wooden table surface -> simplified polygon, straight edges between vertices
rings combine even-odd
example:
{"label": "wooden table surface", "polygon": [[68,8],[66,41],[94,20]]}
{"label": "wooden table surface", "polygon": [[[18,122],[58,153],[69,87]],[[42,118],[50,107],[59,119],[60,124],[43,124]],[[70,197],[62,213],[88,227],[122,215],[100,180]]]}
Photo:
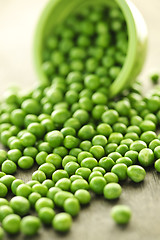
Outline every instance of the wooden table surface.
{"label": "wooden table surface", "polygon": [[[125,183],[123,186],[123,192],[121,198],[115,202],[109,202],[98,198],[94,199],[89,207],[83,209],[78,217],[74,220],[72,230],[66,235],[60,235],[54,232],[53,229],[41,229],[39,235],[28,239],[40,240],[62,239],[73,240],[128,240],[156,240],[160,239],[160,176],[155,171],[151,170],[147,174],[145,181],[139,185],[135,184]],[[37,80],[33,67],[32,60],[32,53],[31,49],[33,37],[34,29],[40,13],[47,1],[45,0],[0,0],[0,96],[9,85],[13,86],[17,85],[25,89],[31,88]],[[160,0],[132,0],[141,11],[147,23],[149,31],[149,49],[146,64],[141,75],[145,91],[150,88],[148,77],[149,72],[154,69],[160,69],[160,13]],[[109,216],[111,208],[116,203],[129,205],[133,211],[133,215],[129,225],[123,227],[117,226]],[[26,173],[18,172],[17,177],[21,178],[26,181],[31,178],[31,170]],[[27,239],[19,235],[14,237],[6,237],[6,239],[19,240]]]}

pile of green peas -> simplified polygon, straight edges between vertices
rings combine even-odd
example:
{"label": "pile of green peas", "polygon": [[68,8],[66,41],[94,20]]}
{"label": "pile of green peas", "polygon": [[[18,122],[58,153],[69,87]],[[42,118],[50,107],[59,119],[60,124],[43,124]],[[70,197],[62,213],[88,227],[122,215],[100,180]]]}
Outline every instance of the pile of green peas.
{"label": "pile of green peas", "polygon": [[[31,236],[36,234],[42,224],[53,227],[57,232],[66,232],[71,228],[72,218],[78,215],[82,206],[91,203],[91,191],[98,195],[103,195],[106,200],[110,201],[119,198],[122,192],[121,182],[128,180],[138,183],[144,180],[147,168],[154,165],[156,170],[160,173],[160,136],[155,132],[160,121],[160,90],[156,89],[146,97],[141,96],[141,84],[137,81],[113,100],[109,99],[109,87],[118,75],[124,63],[127,50],[127,29],[123,15],[118,8],[110,9],[101,5],[95,9],[91,7],[68,17],[65,23],[61,24],[46,40],[44,44],[42,69],[48,78],[48,84],[41,84],[29,92],[23,94],[9,89],[5,94],[4,99],[0,104],[0,141],[9,151],[0,149],[0,221],[2,225],[0,229],[0,240],[4,237],[3,229],[8,233],[14,235],[21,231],[24,235]],[[120,205],[114,207],[111,213],[114,220],[119,224],[125,224],[131,219],[131,209],[126,206]],[[25,183],[24,181],[15,177],[19,168],[25,171],[31,169],[35,163],[38,167],[32,175],[32,180]],[[14,196],[9,202],[6,198],[10,191]],[[35,210],[38,216],[31,216],[31,210]],[[56,208],[61,209],[61,213],[56,213]]]}

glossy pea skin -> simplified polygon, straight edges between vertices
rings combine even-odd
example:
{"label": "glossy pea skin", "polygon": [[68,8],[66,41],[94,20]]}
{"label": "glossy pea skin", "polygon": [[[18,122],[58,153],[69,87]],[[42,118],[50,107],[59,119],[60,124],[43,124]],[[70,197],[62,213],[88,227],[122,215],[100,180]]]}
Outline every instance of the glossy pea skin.
{"label": "glossy pea skin", "polygon": [[90,194],[87,190],[83,189],[81,189],[77,190],[74,194],[75,196],[78,200],[81,205],[85,205],[90,203],[91,199],[91,195]]}
{"label": "glossy pea skin", "polygon": [[41,197],[43,198],[38,199],[35,204],[35,208],[38,213],[40,210],[41,209],[44,207],[48,207],[52,209],[53,209],[54,205],[53,201],[50,199],[45,197]]}
{"label": "glossy pea skin", "polygon": [[50,153],[47,157],[46,155],[46,162],[48,163],[52,163],[56,168],[56,169],[61,167],[62,161],[62,157],[59,155],[55,153],[51,154]]}
{"label": "glossy pea skin", "polygon": [[91,189],[93,189],[91,190],[97,194],[102,194],[103,192],[103,190],[106,184],[106,181],[104,177],[98,176],[96,177],[95,175],[95,177],[91,179],[90,184],[89,184]]}
{"label": "glossy pea skin", "polygon": [[73,194],[69,192],[65,191],[57,191],[59,192],[55,193],[54,197],[54,201],[56,205],[57,206],[62,208],[66,199],[74,196],[73,195]]}
{"label": "glossy pea skin", "polygon": [[128,168],[131,164],[132,166],[132,160],[130,158],[126,157],[122,157],[118,159],[117,158],[116,163],[122,163],[126,164],[126,165]]}
{"label": "glossy pea skin", "polygon": [[115,165],[114,165],[111,170],[111,172],[115,173],[118,177],[120,181],[126,180],[127,176],[127,166],[123,163],[119,163]]}
{"label": "glossy pea skin", "polygon": [[4,150],[0,149],[0,166],[7,158],[7,152]]}
{"label": "glossy pea skin", "polygon": [[148,148],[144,148],[146,149],[142,149],[139,153],[138,158],[139,163],[144,167],[148,167],[153,165],[154,161],[154,154],[152,150]]}
{"label": "glossy pea skin", "polygon": [[2,171],[7,174],[14,174],[16,172],[17,168],[16,164],[13,162],[9,160],[7,160],[3,162],[1,168]]}
{"label": "glossy pea skin", "polygon": [[91,169],[91,171],[94,167],[98,166],[98,163],[96,159],[95,158],[87,157],[89,158],[84,158],[86,159],[82,160],[81,165],[81,167],[85,167]]}
{"label": "glossy pea skin", "polygon": [[111,169],[115,164],[115,162],[111,159],[113,158],[108,157],[104,157],[102,158],[101,158],[99,162],[99,166],[105,169],[106,171],[110,171]]}
{"label": "glossy pea skin", "polygon": [[55,183],[50,179],[45,179],[47,180],[43,181],[42,185],[46,186],[49,190],[50,188],[55,186]]}
{"label": "glossy pea skin", "polygon": [[13,209],[9,206],[5,205],[1,205],[3,206],[0,206],[0,222],[4,221],[2,220],[6,218],[5,217],[11,214],[13,214]]}
{"label": "glossy pea skin", "polygon": [[21,169],[25,169],[26,170],[32,168],[32,167],[34,163],[34,159],[32,157],[26,156],[22,156],[24,157],[20,157],[18,161],[18,165]]}
{"label": "glossy pea skin", "polygon": [[20,230],[20,225],[21,219],[18,215],[14,214],[11,214],[7,216],[3,219],[2,224],[4,230],[8,233],[12,235],[17,234]]}
{"label": "glossy pea skin", "polygon": [[117,175],[116,174],[111,172],[107,172],[104,176],[105,179],[107,183],[108,184],[109,183],[113,183],[111,182],[115,183],[113,182],[118,183],[119,180]]}
{"label": "glossy pea skin", "polygon": [[4,175],[4,176],[0,178],[0,182],[4,184],[9,190],[11,187],[12,182],[16,179],[14,176],[10,175]]}
{"label": "glossy pea skin", "polygon": [[128,223],[130,219],[132,214],[130,208],[128,206],[122,205],[118,205],[114,207],[113,207],[111,211],[111,216],[116,223],[119,224],[126,224]]}
{"label": "glossy pea skin", "polygon": [[21,184],[17,187],[16,191],[16,195],[18,196],[22,196],[23,197],[28,198],[29,194],[30,195],[32,191],[32,189],[29,185],[25,184]]}
{"label": "glossy pea skin", "polygon": [[17,163],[19,159],[22,155],[21,151],[18,149],[12,149],[14,150],[9,150],[7,154],[8,155],[8,159],[16,163]]}
{"label": "glossy pea skin", "polygon": [[128,166],[127,173],[128,177],[134,182],[138,183],[144,180],[145,176],[146,176],[146,172],[143,167],[142,167],[138,165],[134,165],[129,167]]}
{"label": "glossy pea skin", "polygon": [[38,231],[41,225],[39,218],[38,218],[34,216],[27,216],[23,218],[21,222],[20,229],[23,234],[27,236],[31,236],[35,235]]}
{"label": "glossy pea skin", "polygon": [[147,148],[147,144],[143,141],[139,140],[135,141],[130,145],[130,150],[131,150],[135,151],[140,152],[142,149]]}
{"label": "glossy pea skin", "polygon": [[65,170],[59,169],[60,170],[56,170],[52,175],[52,179],[55,183],[62,178],[69,178],[69,176],[67,172]]}
{"label": "glossy pea skin", "polygon": [[56,182],[55,187],[57,187],[65,191],[69,191],[70,190],[71,180],[67,178],[62,178]]}
{"label": "glossy pea skin", "polygon": [[1,189],[0,193],[0,197],[5,197],[7,195],[8,191],[7,187],[2,183],[0,183],[0,191]]}
{"label": "glossy pea skin", "polygon": [[42,222],[43,223],[46,225],[51,225],[52,221],[55,216],[55,214],[54,210],[49,207],[44,207],[40,209],[38,213],[38,216]]}
{"label": "glossy pea skin", "polygon": [[55,166],[53,164],[49,163],[45,163],[43,164],[37,169],[43,172],[46,176],[47,178],[51,178],[52,175],[55,170]]}
{"label": "glossy pea skin", "polygon": [[36,192],[32,192],[29,196],[28,199],[32,208],[34,208],[35,204],[37,201],[38,200],[42,197],[41,196],[40,194]]}
{"label": "glossy pea skin", "polygon": [[20,179],[16,179],[12,182],[11,187],[11,189],[13,194],[16,195],[16,191],[18,186],[22,184],[24,184],[24,182]]}
{"label": "glossy pea skin", "polygon": [[47,193],[47,198],[52,199],[50,200],[54,201],[54,197],[56,193],[62,191],[60,188],[56,187],[53,187],[49,189]]}
{"label": "glossy pea skin", "polygon": [[26,213],[27,215],[30,209],[30,205],[29,201],[25,198],[21,196],[15,196],[17,197],[13,197],[10,201],[10,205],[14,212],[19,215],[22,216],[26,215]]}
{"label": "glossy pea skin", "polygon": [[74,162],[69,162],[65,165],[64,169],[68,174],[70,176],[74,174],[75,174],[76,170],[80,167],[78,163]]}
{"label": "glossy pea skin", "polygon": [[38,193],[43,197],[45,197],[47,194],[48,190],[47,186],[43,185],[45,184],[36,183],[38,184],[34,184],[32,187],[32,192],[34,192]]}
{"label": "glossy pea skin", "polygon": [[10,205],[9,204],[8,200],[4,198],[0,198],[0,206],[6,205]]}
{"label": "glossy pea skin", "polygon": [[46,180],[46,176],[45,173],[39,170],[35,171],[32,175],[32,180],[36,180],[41,183],[45,180]]}
{"label": "glossy pea skin", "polygon": [[154,167],[159,174],[160,171],[160,159],[157,159],[154,164]]}
{"label": "glossy pea skin", "polygon": [[105,199],[109,200],[113,200],[119,198],[121,194],[122,190],[121,186],[117,183],[109,183],[104,187],[103,192]]}
{"label": "glossy pea skin", "polygon": [[82,177],[83,179],[88,180],[89,177],[91,173],[91,170],[89,168],[83,167],[81,167],[77,169],[75,173],[77,175]]}
{"label": "glossy pea skin", "polygon": [[74,193],[75,193],[77,190],[82,189],[88,190],[89,188],[88,182],[86,180],[82,179],[79,179],[75,180],[75,181],[71,183],[71,192]]}
{"label": "glossy pea skin", "polygon": [[76,200],[78,199],[73,197],[71,198],[67,198],[64,203],[64,211],[71,215],[72,217],[77,216],[80,210],[80,205],[78,200]]}
{"label": "glossy pea skin", "polygon": [[67,213],[60,213],[56,215],[53,220],[52,224],[54,229],[59,232],[66,232],[70,230],[72,224],[72,220],[71,216]]}

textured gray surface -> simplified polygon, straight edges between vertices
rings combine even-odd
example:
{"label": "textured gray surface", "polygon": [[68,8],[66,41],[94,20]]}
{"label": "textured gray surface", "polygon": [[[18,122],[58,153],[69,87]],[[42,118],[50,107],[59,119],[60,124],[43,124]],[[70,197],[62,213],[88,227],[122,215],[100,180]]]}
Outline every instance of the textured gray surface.
{"label": "textured gray surface", "polygon": [[[114,202],[110,203],[102,199],[94,199],[89,207],[82,210],[78,218],[74,220],[72,229],[70,233],[66,235],[58,235],[51,229],[42,229],[39,235],[29,239],[40,240],[62,239],[87,240],[105,239],[120,240],[124,239],[137,240],[148,240],[152,239],[156,240],[160,239],[160,230],[159,226],[160,222],[160,206],[159,202],[160,196],[160,178],[158,174],[150,170],[147,174],[145,182],[139,185],[127,183],[123,186],[123,193],[118,203],[128,204],[133,209],[133,216],[129,225],[125,227],[116,226],[108,214],[110,214],[111,206],[115,204]],[[39,15],[47,0],[0,0],[0,95],[9,85],[18,85],[24,88],[30,88],[34,85],[36,78],[32,64],[32,56],[31,51],[32,41],[35,25]],[[150,70],[160,68],[160,49],[159,45],[160,41],[160,34],[159,29],[160,17],[159,13],[160,5],[160,0],[133,0],[133,1],[141,11],[147,23],[149,30],[149,48],[147,61],[141,76],[145,90],[149,89],[150,87],[147,77]],[[29,170],[27,173],[19,172],[18,177],[23,179],[26,181],[30,179],[31,173]],[[23,239],[22,235],[14,237],[8,237],[5,239],[13,239],[18,240]]]}

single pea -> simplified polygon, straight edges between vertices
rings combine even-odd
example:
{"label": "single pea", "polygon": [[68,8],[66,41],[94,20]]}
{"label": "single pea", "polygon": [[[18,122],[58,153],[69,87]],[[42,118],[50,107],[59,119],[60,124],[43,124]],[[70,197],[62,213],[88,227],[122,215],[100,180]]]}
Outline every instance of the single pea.
{"label": "single pea", "polygon": [[78,200],[81,205],[85,205],[89,203],[90,203],[91,199],[91,195],[90,194],[87,190],[83,189],[80,189],[76,191],[74,195],[75,195],[75,196]]}
{"label": "single pea", "polygon": [[69,135],[74,136],[76,136],[76,132],[74,128],[70,127],[64,127],[66,128],[62,128],[61,131],[61,132],[63,135],[65,137]]}
{"label": "single pea", "polygon": [[70,150],[69,155],[73,156],[77,158],[80,152],[81,152],[83,151],[79,148],[74,148]]}
{"label": "single pea", "polygon": [[41,195],[40,194],[36,192],[32,192],[29,196],[28,199],[32,208],[36,207],[35,206],[35,204],[41,197]]}
{"label": "single pea", "polygon": [[116,160],[116,165],[118,163],[122,163],[126,164],[127,168],[128,167],[132,165],[132,160],[128,157],[122,157]]}
{"label": "single pea", "polygon": [[140,125],[140,127],[143,132],[148,131],[155,131],[156,127],[155,123],[151,122],[153,121],[148,120],[144,120]]}
{"label": "single pea", "polygon": [[128,116],[131,108],[129,101],[125,100],[120,100],[122,101],[118,101],[115,106],[116,111],[122,116]]}
{"label": "single pea", "polygon": [[34,146],[33,145],[35,144],[36,140],[36,139],[35,135],[31,134],[33,133],[27,132],[23,134],[20,139],[21,139],[21,141],[24,147]]}
{"label": "single pea", "polygon": [[78,135],[78,137],[83,140],[88,140],[92,139],[95,133],[95,132],[94,128],[90,125],[85,125],[79,130]]}
{"label": "single pea", "polygon": [[63,143],[65,148],[66,147],[67,149],[71,149],[79,146],[79,139],[73,136],[69,135],[65,137]]}
{"label": "single pea", "polygon": [[53,201],[50,199],[45,197],[41,197],[43,198],[38,199],[35,204],[35,208],[38,213],[40,210],[41,209],[44,207],[48,207],[52,209],[53,209],[54,205]]}
{"label": "single pea", "polygon": [[27,236],[31,236],[35,235],[38,231],[41,225],[39,218],[38,218],[34,216],[27,216],[23,218],[21,222],[20,229],[23,234]]}
{"label": "single pea", "polygon": [[137,151],[129,150],[131,151],[128,151],[125,153],[125,157],[127,157],[131,159],[133,164],[135,164],[137,162],[138,158],[138,152]]}
{"label": "single pea", "polygon": [[127,145],[123,144],[119,145],[116,149],[116,152],[120,153],[123,157],[125,154],[129,149]]}
{"label": "single pea", "polygon": [[21,196],[15,196],[17,197],[13,197],[10,201],[10,205],[14,212],[19,215],[22,216],[26,215],[26,213],[27,215],[30,209],[30,205],[29,201],[25,198]]}
{"label": "single pea", "polygon": [[57,124],[63,124],[65,123],[68,118],[69,120],[70,115],[70,112],[66,109],[56,109],[58,110],[54,110],[51,115],[51,117],[54,123]]}
{"label": "single pea", "polygon": [[123,139],[123,135],[122,134],[117,132],[114,132],[110,134],[108,141],[109,143],[113,143],[120,144],[120,143]]}
{"label": "single pea", "polygon": [[102,117],[102,121],[105,123],[110,124],[108,125],[112,125],[117,122],[118,118],[118,116],[119,116],[117,111],[110,109],[112,110],[107,110],[107,111],[103,113]]}
{"label": "single pea", "polygon": [[13,194],[16,195],[16,191],[18,186],[22,184],[24,184],[24,182],[20,179],[16,179],[12,182],[11,187],[11,189]]}
{"label": "single pea", "polygon": [[82,141],[80,144],[80,149],[81,147],[82,151],[90,151],[88,150],[92,147],[92,143],[90,141],[86,140],[87,141]]}
{"label": "single pea", "polygon": [[7,193],[8,193],[8,189],[7,188],[4,184],[0,182],[0,191],[1,189],[0,193],[0,197],[6,197]]}
{"label": "single pea", "polygon": [[31,180],[26,183],[26,184],[30,186],[31,187],[32,187],[36,184],[39,184],[39,182],[35,180]]}
{"label": "single pea", "polygon": [[126,224],[128,223],[130,219],[132,214],[130,208],[128,206],[122,205],[116,205],[118,206],[114,206],[111,211],[111,215],[114,221],[119,224]]}
{"label": "single pea", "polygon": [[78,200],[76,200],[78,199],[73,197],[71,198],[67,198],[64,203],[64,208],[65,212],[66,212],[72,216],[75,217],[73,216],[77,216],[80,210],[80,205]]}
{"label": "single pea", "polygon": [[107,140],[105,136],[101,135],[95,135],[97,136],[93,137],[92,142],[93,145],[99,145],[103,147],[107,144]]}
{"label": "single pea", "polygon": [[120,181],[126,180],[127,176],[127,168],[126,164],[122,163],[117,163],[119,164],[114,165],[111,170],[111,172],[116,174],[118,177]]}
{"label": "single pea", "polygon": [[54,148],[60,146],[62,144],[63,140],[63,138],[64,138],[62,133],[60,131],[56,130],[53,131],[48,133],[47,132],[46,138],[47,142]]}
{"label": "single pea", "polygon": [[4,198],[0,198],[0,206],[6,205],[10,205],[9,204],[8,200]]}
{"label": "single pea", "polygon": [[74,181],[71,183],[71,192],[74,193],[78,190],[81,189],[83,189],[88,190],[89,188],[88,182],[86,180],[82,179],[78,179]]}
{"label": "single pea", "polygon": [[66,232],[70,230],[72,224],[72,220],[71,216],[67,213],[60,213],[56,215],[53,220],[52,224],[54,229],[59,232]]}
{"label": "single pea", "polygon": [[160,158],[160,146],[157,146],[154,150],[154,154],[156,158]]}
{"label": "single pea", "polygon": [[24,157],[25,156],[32,157],[34,159],[35,159],[38,153],[38,152],[37,148],[33,147],[26,147],[23,152]]}
{"label": "single pea", "polygon": [[111,172],[107,172],[104,176],[105,180],[106,180],[107,184],[110,183],[118,183],[119,180],[117,175],[116,174]]}
{"label": "single pea", "polygon": [[92,157],[87,157],[89,158],[84,158],[86,159],[82,160],[81,165],[81,167],[85,167],[91,169],[91,170],[98,165],[98,163],[96,159]]}
{"label": "single pea", "polygon": [[67,163],[72,162],[77,162],[77,158],[73,156],[67,155],[63,158],[62,163],[63,169]]}
{"label": "single pea", "polygon": [[146,173],[143,167],[137,165],[133,165],[133,166],[128,167],[127,172],[128,177],[133,181],[137,183],[138,183],[144,180]]}
{"label": "single pea", "polygon": [[24,121],[26,113],[25,113],[23,109],[16,109],[12,111],[11,116],[11,120],[14,125],[20,127],[20,128],[24,126]]}
{"label": "single pea", "polygon": [[75,173],[77,175],[81,176],[83,179],[88,180],[89,175],[91,174],[91,170],[89,168],[83,167],[81,167],[77,169]]}
{"label": "single pea", "polygon": [[121,186],[117,183],[109,183],[104,187],[103,194],[104,192],[104,197],[108,200],[113,200],[119,198],[121,194],[122,190]]}
{"label": "single pea", "polygon": [[55,183],[50,179],[45,179],[47,180],[43,181],[42,185],[46,186],[49,190],[50,188],[55,186]]}
{"label": "single pea", "polygon": [[43,152],[39,152],[36,156],[36,163],[39,165],[41,165],[46,162],[46,159],[48,155],[47,152],[41,151]]}
{"label": "single pea", "polygon": [[34,163],[34,159],[32,157],[26,156],[22,156],[24,157],[19,158],[18,162],[18,166],[22,169],[28,169],[32,168],[32,167]]}
{"label": "single pea", "polygon": [[1,168],[2,171],[7,174],[14,174],[16,172],[17,168],[16,164],[10,160],[7,160],[3,162]]}
{"label": "single pea", "polygon": [[4,176],[0,178],[0,182],[4,184],[9,190],[11,187],[12,182],[16,179],[14,176],[10,175],[4,175]]}
{"label": "single pea", "polygon": [[151,141],[149,145],[149,147],[153,152],[157,146],[160,146],[160,140],[159,139],[155,139]]}
{"label": "single pea", "polygon": [[94,156],[90,153],[86,151],[81,151],[83,152],[79,153],[78,158],[78,163],[81,164],[81,163],[84,159],[89,157],[93,157]]}
{"label": "single pea", "polygon": [[39,170],[35,171],[32,175],[32,180],[36,180],[41,183],[45,180],[46,180],[46,176],[45,173]]}
{"label": "single pea", "polygon": [[113,131],[110,125],[106,123],[102,123],[98,125],[97,128],[97,132],[100,134],[106,136],[104,137],[108,137],[112,132]]}
{"label": "single pea", "polygon": [[135,141],[130,145],[130,150],[136,151],[139,152],[143,149],[147,148],[147,144],[143,141],[139,140]]}
{"label": "single pea", "polygon": [[24,101],[21,106],[24,111],[28,114],[33,114],[38,115],[40,112],[40,104],[34,99],[28,99]]}
{"label": "single pea", "polygon": [[127,133],[131,132],[132,133],[133,132],[138,134],[139,136],[141,134],[141,130],[138,126],[134,125],[136,126],[133,125],[131,127],[130,125],[127,129]]}
{"label": "single pea", "polygon": [[120,143],[120,144],[124,144],[128,146],[129,148],[130,146],[133,142],[133,140],[128,138],[127,139],[123,139]]}
{"label": "single pea", "polygon": [[101,176],[97,176],[97,178],[95,175],[95,177],[91,179],[90,183],[90,187],[94,193],[95,192],[97,194],[102,194],[103,192],[103,190],[106,184],[106,182],[105,178]]}
{"label": "single pea", "polygon": [[134,141],[139,140],[139,137],[137,133],[131,132],[133,133],[130,132],[128,133],[126,133],[124,137],[126,139],[132,139]]}
{"label": "single pea", "polygon": [[89,89],[91,90],[95,90],[99,87],[100,83],[100,79],[95,75],[90,75],[86,76],[86,77],[84,81],[85,86]]}
{"label": "single pea", "polygon": [[38,216],[42,222],[43,223],[46,225],[51,225],[52,221],[55,216],[55,213],[53,209],[49,207],[44,207],[40,209],[38,213]]}
{"label": "single pea", "polygon": [[104,148],[103,147],[99,145],[94,145],[96,146],[92,146],[89,151],[90,151],[91,154],[98,160],[104,156],[105,154]]}
{"label": "single pea", "polygon": [[28,132],[29,132],[36,136],[37,139],[41,139],[44,135],[45,133],[45,129],[43,125],[39,123],[32,123],[30,124],[29,124],[27,128]]}
{"label": "single pea", "polygon": [[4,172],[0,172],[0,178],[1,178],[6,175]]}
{"label": "single pea", "polygon": [[32,190],[30,186],[26,184],[21,184],[17,187],[16,191],[16,195],[18,196],[22,196],[26,198],[29,198],[27,197],[31,194]]}
{"label": "single pea", "polygon": [[53,187],[49,189],[47,193],[47,197],[53,201],[54,201],[54,197],[57,192],[62,191],[60,188],[57,187]]}
{"label": "single pea", "polygon": [[8,233],[12,235],[17,234],[20,230],[20,225],[21,219],[18,215],[14,214],[11,214],[7,216],[3,219],[2,224],[4,230]]}
{"label": "single pea", "polygon": [[157,172],[160,172],[160,159],[157,159],[154,164],[154,168],[155,168]]}
{"label": "single pea", "polygon": [[37,169],[43,172],[46,176],[47,178],[51,178],[52,175],[55,170],[55,166],[53,164],[49,163],[45,163],[43,164]]}
{"label": "single pea", "polygon": [[123,123],[115,123],[112,127],[114,132],[119,132],[117,133],[125,134],[127,130],[127,128],[125,124]]}
{"label": "single pea", "polygon": [[[74,118],[78,119],[81,124],[83,125],[87,123],[89,119],[89,115],[87,111],[83,109],[79,109],[75,111],[73,115]],[[84,131],[80,131],[82,132],[81,135],[85,134],[84,133]]]}
{"label": "single pea", "polygon": [[56,182],[55,187],[57,187],[65,191],[69,191],[70,189],[71,184],[71,180],[67,178],[62,178]]}
{"label": "single pea", "polygon": [[17,163],[19,159],[22,155],[21,151],[18,149],[11,149],[13,150],[9,150],[7,156],[8,154],[8,159],[16,163]]}
{"label": "single pea", "polygon": [[144,148],[146,149],[142,149],[139,153],[138,158],[139,163],[144,167],[152,166],[154,162],[154,154],[152,150],[148,148]]}
{"label": "single pea", "polygon": [[11,214],[13,214],[13,209],[9,206],[5,205],[1,205],[3,206],[0,206],[0,222],[4,221],[2,220],[6,218],[5,217]]}
{"label": "single pea", "polygon": [[71,128],[70,131],[70,133],[72,128],[72,130],[72,134],[68,134],[66,135],[71,135],[75,136],[76,134],[75,135],[76,132],[75,131],[79,130],[81,126],[81,125],[80,121],[76,118],[70,118],[64,123],[64,127],[68,129],[69,128]]}
{"label": "single pea", "polygon": [[103,176],[106,172],[104,168],[99,166],[96,167],[95,166],[92,170],[92,172],[97,171],[102,173]]}
{"label": "single pea", "polygon": [[52,179],[55,183],[62,178],[69,178],[69,176],[67,172],[65,170],[59,169],[60,170],[56,170],[52,175]]}
{"label": "single pea", "polygon": [[114,160],[111,159],[113,158],[108,157],[104,157],[102,158],[101,158],[99,162],[99,166],[103,168],[107,171],[110,171],[111,169],[115,164]]}
{"label": "single pea", "polygon": [[140,139],[146,143],[147,144],[148,144],[157,138],[157,136],[155,132],[151,131],[147,131],[143,133],[142,134],[140,137]]}
{"label": "single pea", "polygon": [[0,149],[0,166],[6,159],[7,161],[7,152],[4,150]]}
{"label": "single pea", "polygon": [[57,169],[61,167],[62,161],[62,157],[59,155],[55,153],[51,154],[49,154],[46,158],[46,162],[48,163],[52,163],[56,168]]}
{"label": "single pea", "polygon": [[35,192],[39,193],[41,196],[45,197],[47,194],[48,190],[47,186],[43,185],[44,184],[37,183],[38,184],[34,184],[32,187],[32,191]]}
{"label": "single pea", "polygon": [[80,167],[78,163],[74,162],[69,162],[65,165],[64,169],[68,174],[70,176],[74,174],[75,174],[76,170]]}
{"label": "single pea", "polygon": [[93,119],[97,120],[101,119],[101,118],[104,113],[108,108],[107,109],[106,105],[97,105],[93,108],[92,113],[92,115]]}
{"label": "single pea", "polygon": [[37,147],[39,151],[43,151],[48,153],[48,154],[52,152],[53,149],[52,148],[48,142],[41,142],[41,143],[36,145],[39,145]]}
{"label": "single pea", "polygon": [[65,191],[57,191],[59,192],[55,193],[54,198],[54,202],[56,205],[57,206],[62,208],[64,205],[65,200],[68,198],[74,197],[73,196],[73,194],[69,192]]}
{"label": "single pea", "polygon": [[115,152],[118,146],[116,143],[110,143],[105,146],[105,151],[107,155],[113,152]]}
{"label": "single pea", "polygon": [[108,157],[110,158],[115,162],[117,162],[115,161],[123,156],[119,153],[117,152],[113,152],[109,154]]}

